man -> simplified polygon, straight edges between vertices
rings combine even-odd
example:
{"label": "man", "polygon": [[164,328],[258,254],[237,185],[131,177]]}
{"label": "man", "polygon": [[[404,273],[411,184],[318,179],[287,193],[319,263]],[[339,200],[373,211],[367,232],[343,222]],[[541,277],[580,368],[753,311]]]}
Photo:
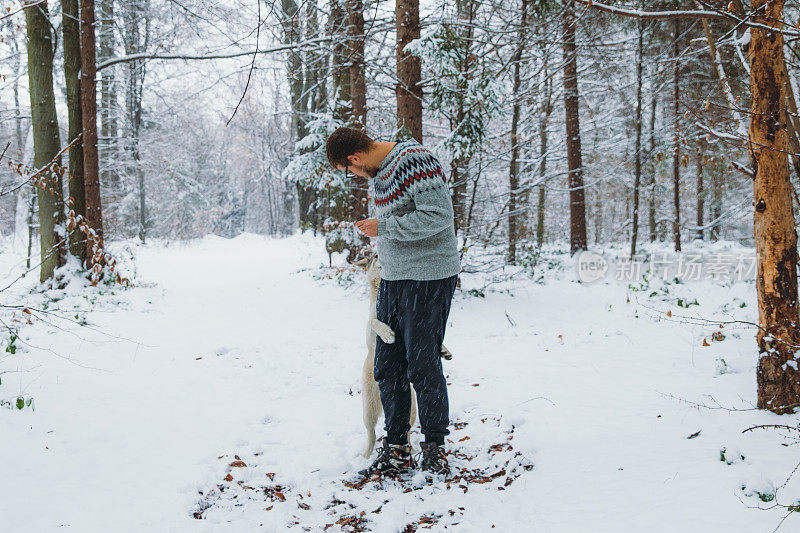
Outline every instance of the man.
{"label": "man", "polygon": [[416,467],[408,440],[411,399],[409,382],[416,390],[420,423],[423,435],[421,469],[429,475],[450,473],[444,448],[445,436],[449,434],[449,405],[440,354],[451,303],[461,269],[455,234],[452,202],[444,173],[436,157],[414,139],[397,142],[376,142],[359,130],[344,127],[336,130],[327,140],[326,149],[329,162],[335,168],[370,179],[370,190],[377,218],[357,221],[357,228],[367,237],[376,237],[381,274],[377,304],[377,318],[390,326],[396,333],[396,340],[390,345],[377,338],[374,371],[385,415],[385,437],[377,458],[362,474],[367,475],[377,472],[395,474],[409,471]]}

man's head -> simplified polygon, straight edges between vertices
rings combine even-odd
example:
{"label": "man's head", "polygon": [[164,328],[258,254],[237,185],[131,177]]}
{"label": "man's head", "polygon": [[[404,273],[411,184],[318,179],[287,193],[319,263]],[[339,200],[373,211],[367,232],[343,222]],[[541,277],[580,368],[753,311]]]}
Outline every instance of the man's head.
{"label": "man's head", "polygon": [[346,127],[340,127],[326,141],[326,152],[330,165],[340,170],[348,170],[359,176],[366,177],[376,177],[380,161],[375,161],[375,142],[362,131]]}

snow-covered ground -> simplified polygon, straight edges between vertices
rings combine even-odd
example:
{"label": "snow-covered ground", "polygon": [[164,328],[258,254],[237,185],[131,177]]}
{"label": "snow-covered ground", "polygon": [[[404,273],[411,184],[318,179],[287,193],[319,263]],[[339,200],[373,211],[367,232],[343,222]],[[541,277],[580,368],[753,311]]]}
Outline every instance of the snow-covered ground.
{"label": "snow-covered ground", "polygon": [[[523,532],[773,532],[787,509],[757,510],[800,502],[800,481],[785,483],[798,461],[797,442],[774,430],[742,431],[755,424],[798,424],[798,418],[755,411],[755,330],[697,320],[755,320],[755,290],[753,282],[624,283],[612,280],[582,285],[571,270],[555,268],[569,257],[551,260],[552,271],[535,270],[538,282],[521,275],[485,290],[486,277],[464,273],[453,303],[445,341],[455,358],[446,363],[451,407],[451,464],[473,477],[447,485],[396,484],[348,486],[356,470],[364,466],[359,378],[363,357],[367,297],[361,272],[350,274],[352,285],[323,277],[327,259],[321,239],[305,234],[283,239],[246,235],[230,240],[212,237],[186,244],[135,246],[137,287],[128,290],[69,287],[47,306],[75,322],[35,313],[31,325],[23,325],[15,354],[0,351],[0,399],[9,402],[1,409],[0,531],[16,532],[203,531],[397,531],[432,530]],[[43,305],[43,298],[25,293],[35,280],[27,278],[1,294],[5,305],[23,301]],[[0,286],[20,273],[19,254],[0,253]],[[795,512],[782,523],[780,531],[796,531],[800,524]],[[17,397],[32,403],[17,410]]]}

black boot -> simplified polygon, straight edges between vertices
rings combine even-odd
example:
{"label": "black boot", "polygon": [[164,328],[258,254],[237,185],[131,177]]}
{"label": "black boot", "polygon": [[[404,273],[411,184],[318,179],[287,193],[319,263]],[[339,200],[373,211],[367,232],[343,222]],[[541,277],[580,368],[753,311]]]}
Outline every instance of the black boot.
{"label": "black boot", "polygon": [[429,480],[432,479],[431,474],[438,474],[446,477],[450,472],[450,470],[443,446],[439,446],[436,442],[431,442],[425,441],[420,443],[422,450],[421,470],[429,474],[426,476]]}
{"label": "black boot", "polygon": [[369,477],[376,473],[383,475],[395,475],[408,472],[417,467],[411,454],[411,445],[390,444],[384,439],[383,447],[378,449],[378,455],[374,462],[366,469],[359,472],[363,477]]}

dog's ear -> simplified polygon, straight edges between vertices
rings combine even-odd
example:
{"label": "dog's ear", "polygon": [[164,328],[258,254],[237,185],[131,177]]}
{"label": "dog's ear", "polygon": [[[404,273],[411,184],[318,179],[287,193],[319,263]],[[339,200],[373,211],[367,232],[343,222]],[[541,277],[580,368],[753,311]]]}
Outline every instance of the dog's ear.
{"label": "dog's ear", "polygon": [[367,269],[369,265],[370,257],[366,257],[352,262],[353,265],[359,266],[365,269]]}
{"label": "dog's ear", "polygon": [[371,269],[375,264],[378,261],[377,254],[372,254],[368,259],[367,270]]}

